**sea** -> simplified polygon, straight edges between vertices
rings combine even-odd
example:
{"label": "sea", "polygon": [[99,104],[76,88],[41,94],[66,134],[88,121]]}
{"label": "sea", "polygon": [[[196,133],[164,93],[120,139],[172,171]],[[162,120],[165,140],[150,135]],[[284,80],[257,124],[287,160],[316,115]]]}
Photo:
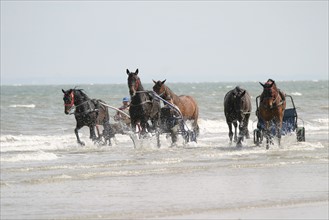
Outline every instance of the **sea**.
{"label": "sea", "polygon": [[[155,136],[151,134],[144,139],[137,139],[136,146],[129,135],[116,134],[111,146],[105,146],[92,142],[89,138],[89,130],[86,126],[79,131],[81,139],[85,142],[85,146],[81,146],[77,143],[74,131],[76,123],[74,115],[64,115],[63,94],[62,89],[82,88],[89,97],[103,99],[109,106],[120,107],[122,98],[129,95],[127,84],[44,85],[1,85],[1,209],[0,219],[211,219],[328,219],[328,183],[329,95],[328,80],[316,80],[312,81],[277,81],[277,86],[287,94],[292,96],[298,116],[298,127],[305,127],[305,142],[297,142],[295,131],[282,137],[281,146],[275,142],[267,151],[264,144],[256,146],[253,140],[253,132],[257,125],[256,108],[256,97],[262,93],[262,86],[257,82],[170,83],[165,82],[176,94],[193,96],[197,101],[200,112],[199,119],[200,133],[196,142],[185,143],[182,137],[178,139],[177,145],[172,146],[170,137],[163,133],[160,138],[161,148],[157,146]],[[243,141],[243,146],[239,148],[229,141],[227,125],[225,119],[223,102],[225,94],[237,85],[247,90],[251,96],[253,108],[248,126],[251,138]],[[145,89],[151,90],[153,85],[149,83],[142,83]],[[110,108],[111,123],[116,112]],[[293,107],[289,99],[286,108]]]}

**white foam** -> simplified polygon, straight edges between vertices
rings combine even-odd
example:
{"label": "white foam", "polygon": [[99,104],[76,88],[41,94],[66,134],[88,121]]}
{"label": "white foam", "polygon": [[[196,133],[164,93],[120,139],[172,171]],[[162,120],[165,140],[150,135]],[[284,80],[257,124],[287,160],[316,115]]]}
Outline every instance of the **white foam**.
{"label": "white foam", "polygon": [[172,164],[181,163],[183,160],[180,158],[164,158],[166,159],[158,160],[153,160],[149,162],[146,162],[146,164],[155,165]]}
{"label": "white foam", "polygon": [[2,155],[1,158],[1,162],[9,162],[28,161],[43,161],[56,160],[58,157],[53,153],[49,153],[41,151],[37,151],[39,152],[26,153],[16,154],[14,156],[8,155],[10,156],[4,155]]}
{"label": "white foam", "polygon": [[39,150],[52,150],[65,149],[71,143],[76,143],[75,136],[73,135],[46,136],[32,135],[1,135],[0,139],[1,147],[0,149],[1,153],[6,152],[22,152],[26,151],[27,152]]}
{"label": "white foam", "polygon": [[291,95],[298,96],[302,96],[302,93],[298,92],[294,92],[290,94],[293,94]]}
{"label": "white foam", "polygon": [[312,121],[326,124],[328,125],[329,121],[329,118],[319,118],[317,119],[313,119]]}
{"label": "white foam", "polygon": [[15,105],[17,104],[12,104],[14,105],[9,105],[9,107],[16,108],[34,108],[37,106],[34,104],[29,104],[25,105],[19,104]]}

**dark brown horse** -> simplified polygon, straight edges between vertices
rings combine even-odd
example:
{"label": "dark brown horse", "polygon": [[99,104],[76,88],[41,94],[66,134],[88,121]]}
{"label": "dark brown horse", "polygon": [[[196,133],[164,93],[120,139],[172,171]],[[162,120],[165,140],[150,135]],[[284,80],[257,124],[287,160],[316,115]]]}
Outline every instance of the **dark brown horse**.
{"label": "dark brown horse", "polygon": [[271,142],[271,132],[269,131],[269,127],[272,120],[275,124],[276,130],[276,135],[278,139],[278,143],[280,146],[282,124],[284,113],[286,106],[285,94],[278,89],[274,80],[270,79],[264,84],[260,83],[263,87],[263,91],[260,97],[259,114],[260,117],[265,123],[266,132],[265,130],[266,144],[266,148],[268,149]]}
{"label": "dark brown horse", "polygon": [[143,87],[140,79],[138,76],[138,68],[135,72],[131,72],[127,69],[126,71],[128,76],[128,84],[129,92],[131,97],[131,101],[129,111],[131,122],[132,129],[135,131],[137,126],[140,134],[143,135],[148,131],[149,132],[156,130],[159,125],[160,115],[160,104],[159,100],[153,98],[149,91],[145,91]]}
{"label": "dark brown horse", "polygon": [[[242,141],[244,137],[249,138],[248,124],[250,115],[252,108],[250,95],[246,90],[241,88],[237,86],[226,94],[224,98],[224,111],[226,119],[229,129],[229,136],[231,143],[233,138],[232,123],[234,126],[234,141],[237,142],[237,148],[242,146],[241,140]],[[237,135],[237,127],[239,121],[239,135]]]}
{"label": "dark brown horse", "polygon": [[[102,125],[104,129],[102,135],[105,140],[105,144],[108,140],[108,144],[111,145],[110,138],[114,136],[112,129],[109,122],[109,117],[108,108],[101,103],[106,103],[101,100],[94,99],[90,99],[81,89],[70,89],[66,91],[62,90],[64,94],[63,101],[64,99],[64,113],[69,114],[72,108],[75,107],[75,113],[74,111],[75,118],[77,123],[74,131],[76,135],[77,141],[81,146],[85,144],[80,140],[78,132],[83,126],[88,126],[90,130],[90,138],[94,141],[100,141],[101,139],[97,125]],[[95,131],[96,126],[98,133],[98,137],[96,136]]]}
{"label": "dark brown horse", "polygon": [[199,111],[198,106],[194,98],[190,96],[184,95],[177,96],[170,88],[165,85],[166,80],[162,81],[158,81],[152,80],[155,84],[153,87],[153,91],[157,93],[158,95],[164,99],[167,99],[167,97],[171,97],[173,101],[173,102],[179,109],[182,115],[184,120],[193,120],[192,126],[195,133],[197,135],[199,134],[199,130],[198,121]]}

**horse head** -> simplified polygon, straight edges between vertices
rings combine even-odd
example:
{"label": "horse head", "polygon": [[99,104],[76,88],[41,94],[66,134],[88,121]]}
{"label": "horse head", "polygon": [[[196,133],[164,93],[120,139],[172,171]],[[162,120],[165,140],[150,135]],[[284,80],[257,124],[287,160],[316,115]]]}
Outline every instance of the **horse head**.
{"label": "horse head", "polygon": [[245,100],[244,97],[245,93],[246,95],[246,90],[242,89],[241,88],[237,86],[233,91],[232,93],[233,97],[234,109],[237,113],[243,112],[243,108]]}
{"label": "horse head", "polygon": [[269,80],[264,84],[260,82],[259,82],[263,88],[263,92],[261,96],[261,101],[263,104],[264,105],[270,107],[268,108],[272,108],[276,101],[278,94],[277,88],[274,80],[271,79],[267,79]]}
{"label": "horse head", "polygon": [[131,72],[127,69],[126,71],[128,76],[128,84],[129,92],[131,96],[132,97],[136,95],[136,91],[138,91],[139,90],[141,86],[141,82],[139,77],[138,76],[138,72],[139,72],[137,68],[135,72]]}
{"label": "horse head", "polygon": [[160,97],[165,98],[164,96],[166,91],[166,86],[164,84],[166,80],[160,81],[161,80],[157,81],[153,80],[153,81],[155,85],[153,87],[153,91],[157,93]]}
{"label": "horse head", "polygon": [[64,93],[63,102],[64,100],[64,112],[65,114],[69,114],[70,110],[74,105],[74,91],[75,90],[71,89],[64,91],[62,88],[62,92]]}

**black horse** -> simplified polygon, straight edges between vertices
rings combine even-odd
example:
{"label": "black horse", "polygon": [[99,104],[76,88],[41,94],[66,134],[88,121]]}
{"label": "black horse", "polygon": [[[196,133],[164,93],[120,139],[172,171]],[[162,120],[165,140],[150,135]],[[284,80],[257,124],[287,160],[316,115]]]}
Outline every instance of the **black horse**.
{"label": "black horse", "polygon": [[131,97],[131,101],[129,111],[130,116],[131,120],[131,125],[133,130],[136,130],[136,125],[140,134],[143,135],[148,131],[149,132],[155,131],[159,127],[160,113],[160,101],[156,99],[151,95],[152,91],[145,91],[143,87],[140,79],[138,76],[138,69],[134,72],[130,72],[127,68],[126,72],[128,76],[128,84],[129,92]]}
{"label": "black horse", "polygon": [[[229,129],[229,136],[231,143],[233,135],[232,128],[232,122],[235,128],[234,141],[237,142],[237,146],[241,147],[242,145],[241,141],[243,140],[243,137],[249,138],[248,124],[250,115],[252,109],[250,96],[246,90],[241,88],[238,86],[231,90],[227,93],[224,98],[224,111],[226,119]],[[237,138],[237,122],[239,122],[239,134]]]}
{"label": "black horse", "polygon": [[[108,108],[101,103],[106,103],[101,100],[97,99],[91,99],[80,89],[70,89],[66,91],[62,90],[64,94],[63,101],[64,99],[64,113],[69,114],[72,107],[75,107],[75,111],[74,113],[77,124],[76,123],[75,133],[77,138],[77,142],[82,145],[85,143],[81,141],[78,134],[78,130],[84,126],[88,126],[90,130],[90,137],[94,142],[102,140],[101,139],[103,135],[105,141],[105,145],[108,140],[108,144],[111,145],[110,138],[114,137],[109,121],[109,117]],[[104,129],[103,134],[99,134],[98,125],[102,125]],[[96,126],[98,133],[98,137],[96,136],[95,131]]]}

